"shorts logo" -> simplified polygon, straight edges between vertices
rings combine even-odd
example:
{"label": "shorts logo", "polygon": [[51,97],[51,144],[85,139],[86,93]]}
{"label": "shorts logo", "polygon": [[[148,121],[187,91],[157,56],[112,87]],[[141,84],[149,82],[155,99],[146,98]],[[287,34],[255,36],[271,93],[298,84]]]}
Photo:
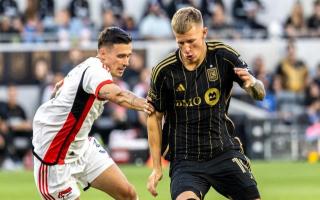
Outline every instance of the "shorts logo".
{"label": "shorts logo", "polygon": [[63,199],[64,199],[69,196],[72,192],[72,188],[70,187],[66,189],[60,192],[59,191],[58,198]]}
{"label": "shorts logo", "polygon": [[211,68],[207,69],[207,74],[209,81],[212,81],[210,82],[218,80],[218,75],[217,68],[215,67],[213,68]]}

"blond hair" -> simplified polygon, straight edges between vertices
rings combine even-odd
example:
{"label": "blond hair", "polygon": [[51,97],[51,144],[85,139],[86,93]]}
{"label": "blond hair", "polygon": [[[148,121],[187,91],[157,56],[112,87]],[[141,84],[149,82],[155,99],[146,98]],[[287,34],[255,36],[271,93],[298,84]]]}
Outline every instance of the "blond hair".
{"label": "blond hair", "polygon": [[197,24],[203,26],[203,20],[201,12],[197,9],[192,7],[186,7],[178,10],[174,15],[171,21],[171,25],[174,32],[179,34],[183,34],[189,31],[192,27],[192,25]]}

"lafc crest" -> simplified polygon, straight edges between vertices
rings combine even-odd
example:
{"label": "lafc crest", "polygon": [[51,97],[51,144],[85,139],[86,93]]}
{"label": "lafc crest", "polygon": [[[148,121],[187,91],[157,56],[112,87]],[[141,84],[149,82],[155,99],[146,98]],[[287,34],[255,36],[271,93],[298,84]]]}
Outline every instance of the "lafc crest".
{"label": "lafc crest", "polygon": [[207,74],[209,81],[214,81],[218,80],[219,76],[218,78],[218,72],[216,67],[211,68],[207,69]]}

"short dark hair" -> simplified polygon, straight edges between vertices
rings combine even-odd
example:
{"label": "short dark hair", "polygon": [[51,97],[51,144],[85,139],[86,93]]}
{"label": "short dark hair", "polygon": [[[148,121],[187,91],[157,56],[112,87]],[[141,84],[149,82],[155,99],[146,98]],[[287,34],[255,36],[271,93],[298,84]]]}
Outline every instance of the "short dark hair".
{"label": "short dark hair", "polygon": [[122,29],[118,27],[110,27],[106,28],[100,33],[98,41],[98,49],[99,49],[103,46],[110,46],[114,44],[128,44],[132,42],[132,38],[131,37],[127,32]]}

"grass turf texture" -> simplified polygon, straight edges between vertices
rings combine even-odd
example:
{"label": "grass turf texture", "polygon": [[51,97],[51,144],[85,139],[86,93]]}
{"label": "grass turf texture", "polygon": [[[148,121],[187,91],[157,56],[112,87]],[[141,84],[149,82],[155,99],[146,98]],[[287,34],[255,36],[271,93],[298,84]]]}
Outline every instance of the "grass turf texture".
{"label": "grass turf texture", "polygon": [[[320,163],[310,164],[303,162],[258,162],[256,161],[252,163],[253,172],[258,182],[258,184],[263,200],[282,200],[286,199],[295,200],[309,200],[320,199]],[[29,171],[10,172],[0,171],[0,200],[35,200],[40,198],[35,186],[33,178],[33,173]],[[148,192],[146,189],[146,181],[151,171],[151,169],[144,167],[140,167],[128,165],[124,166],[122,164],[121,168],[128,178],[135,186],[141,200],[149,200],[154,199]],[[168,170],[164,171],[164,176],[158,187],[159,196],[155,199],[162,200],[170,200]],[[87,191],[81,193],[81,200],[98,200],[113,199],[101,192],[92,188]],[[214,190],[210,189],[209,193],[206,195],[206,199],[211,200],[223,200],[225,198],[215,192]]]}

